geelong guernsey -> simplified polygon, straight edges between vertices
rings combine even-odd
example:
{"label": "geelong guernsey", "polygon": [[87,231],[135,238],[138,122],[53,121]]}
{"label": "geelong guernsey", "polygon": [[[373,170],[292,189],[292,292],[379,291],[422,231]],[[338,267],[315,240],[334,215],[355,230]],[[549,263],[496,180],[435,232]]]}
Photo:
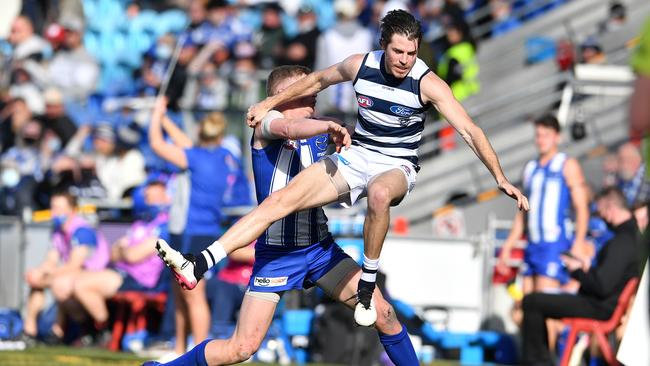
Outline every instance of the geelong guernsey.
{"label": "geelong guernsey", "polygon": [[[307,139],[297,141],[291,140],[273,140],[263,149],[252,148],[252,161],[257,199],[259,204],[272,193],[284,187],[302,170],[325,156],[329,140],[328,134],[324,134]],[[322,241],[328,237],[327,219],[322,209],[318,207],[297,212],[275,222],[258,238],[257,245],[264,245],[288,247],[303,247]]]}
{"label": "geelong guernsey", "polygon": [[530,160],[524,168],[524,188],[530,202],[530,208],[527,219],[528,241],[533,244],[560,243],[572,242],[573,233],[571,219],[571,200],[569,188],[563,174],[563,170],[567,157],[565,153],[558,153],[544,166],[540,165],[538,160]]}
{"label": "geelong guernsey", "polygon": [[405,78],[401,79],[396,78],[386,72],[384,62],[384,50],[370,52],[366,55],[354,82],[358,106],[357,124],[352,139],[352,143],[388,156],[406,159],[417,165],[417,152],[424,127],[425,112],[431,106],[423,102],[420,96],[420,83],[423,77],[430,71],[425,62],[418,58],[413,67]]}

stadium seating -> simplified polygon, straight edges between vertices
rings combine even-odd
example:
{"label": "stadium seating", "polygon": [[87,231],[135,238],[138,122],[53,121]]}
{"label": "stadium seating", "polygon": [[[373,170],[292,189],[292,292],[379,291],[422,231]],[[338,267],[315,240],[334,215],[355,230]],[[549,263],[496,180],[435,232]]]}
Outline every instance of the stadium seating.
{"label": "stadium seating", "polygon": [[[478,54],[481,71],[482,90],[479,94],[470,98],[464,103],[470,114],[487,133],[500,158],[505,174],[516,182],[526,161],[534,157],[536,152],[532,143],[532,127],[526,122],[533,116],[552,110],[561,98],[560,85],[572,79],[570,72],[559,72],[555,61],[546,61],[532,65],[526,65],[524,46],[525,40],[536,35],[557,38],[565,36],[562,25],[564,21],[570,21],[574,32],[582,36],[594,31],[598,23],[607,16],[607,3],[591,0],[574,0],[535,19],[507,35],[481,43]],[[418,176],[418,187],[398,206],[390,213],[407,217],[411,223],[411,233],[431,234],[431,213],[446,203],[448,193],[461,188],[471,196],[494,187],[493,179],[471,151],[459,142],[459,149],[434,157],[428,157],[436,148],[435,140],[422,143],[420,154],[425,157],[419,162],[422,168]],[[598,97],[581,101],[581,108],[586,114],[588,135],[586,139],[568,144],[566,150],[574,156],[581,157],[597,146],[611,146],[623,140],[627,134],[627,130],[620,127],[627,114],[627,97]],[[603,35],[601,41],[612,62],[625,65],[631,51],[625,48],[625,43],[637,33],[650,8],[650,2],[635,0],[628,3],[629,16],[626,25],[617,31]],[[423,134],[423,140],[430,139],[441,124],[428,124]]]}

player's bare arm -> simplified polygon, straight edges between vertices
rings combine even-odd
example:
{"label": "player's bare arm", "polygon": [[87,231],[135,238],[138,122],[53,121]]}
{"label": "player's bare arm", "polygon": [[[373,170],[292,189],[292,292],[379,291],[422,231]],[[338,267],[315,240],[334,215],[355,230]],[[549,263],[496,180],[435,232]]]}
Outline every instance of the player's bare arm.
{"label": "player's bare arm", "polygon": [[260,123],[255,129],[256,139],[270,140],[273,139],[287,139],[296,140],[310,138],[322,134],[329,134],[331,139],[336,145],[337,152],[344,147],[349,147],[351,143],[351,138],[347,129],[334,121],[305,118],[277,118],[269,121],[269,127],[267,132],[263,131],[264,127]]}
{"label": "player's bare arm", "polygon": [[268,97],[264,100],[251,106],[248,110],[247,117],[247,122],[250,127],[256,126],[270,110],[282,104],[297,98],[313,95],[332,85],[347,81],[353,80],[359,69],[365,55],[361,54],[355,54],[347,58],[341,62],[333,65],[323,70],[316,71],[304,77],[280,93],[273,96]]}
{"label": "player's bare arm", "polygon": [[575,213],[575,239],[571,250],[578,256],[585,256],[584,250],[585,240],[587,231],[589,218],[588,195],[586,183],[581,167],[576,159],[571,158],[566,161],[563,172],[570,192],[571,198]]}
{"label": "player's bare arm", "polygon": [[505,176],[499,163],[498,158],[493,148],[489,142],[482,129],[473,122],[460,103],[456,100],[447,84],[437,76],[432,73],[428,73],[422,81],[421,91],[424,103],[429,102],[433,104],[447,120],[459,133],[474,152],[488,169],[495,179],[499,189],[509,196],[517,201],[518,208],[524,210],[529,210],[529,205],[527,199],[515,186],[511,184]]}

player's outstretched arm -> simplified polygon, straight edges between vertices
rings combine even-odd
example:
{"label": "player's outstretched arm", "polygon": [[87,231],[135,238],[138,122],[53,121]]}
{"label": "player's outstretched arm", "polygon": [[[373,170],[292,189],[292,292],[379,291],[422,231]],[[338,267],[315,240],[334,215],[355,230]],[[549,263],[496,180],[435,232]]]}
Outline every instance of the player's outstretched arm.
{"label": "player's outstretched arm", "polygon": [[493,148],[489,142],[482,129],[473,122],[462,106],[453,95],[448,85],[437,76],[432,73],[428,73],[422,81],[421,91],[424,102],[431,102],[458,132],[491,173],[495,179],[500,190],[517,201],[517,205],[519,209],[528,210],[529,206],[526,197],[513,185],[508,180],[505,176],[500,165],[498,158]]}
{"label": "player's outstretched arm", "polygon": [[304,77],[280,93],[269,97],[258,103],[253,105],[248,109],[247,118],[247,122],[250,127],[255,127],[269,111],[279,105],[298,98],[316,94],[329,86],[343,82],[353,80],[359,69],[363,60],[364,54],[355,54],[347,58],[341,62],[322,70],[316,71]]}
{"label": "player's outstretched arm", "polygon": [[255,134],[267,140],[278,139],[290,139],[294,140],[310,138],[322,134],[329,134],[331,139],[336,145],[338,152],[344,147],[348,148],[351,144],[351,138],[349,132],[345,127],[334,121],[305,118],[285,118],[278,112],[271,111],[255,129]]}

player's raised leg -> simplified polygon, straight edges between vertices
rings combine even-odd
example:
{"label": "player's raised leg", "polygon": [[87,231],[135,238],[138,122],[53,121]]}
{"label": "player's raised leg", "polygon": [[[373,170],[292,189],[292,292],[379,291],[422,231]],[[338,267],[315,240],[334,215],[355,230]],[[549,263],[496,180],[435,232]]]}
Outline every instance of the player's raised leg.
{"label": "player's raised leg", "polygon": [[358,284],[358,292],[357,296],[359,301],[355,309],[355,320],[359,325],[368,326],[374,323],[375,312],[373,308],[372,295],[375,288],[376,274],[378,270],[380,253],[388,230],[390,219],[390,206],[398,203],[406,195],[408,187],[404,174],[400,169],[392,169],[378,175],[372,179],[368,186],[368,208],[364,226],[364,258],[361,275]]}
{"label": "player's raised leg", "polygon": [[274,293],[249,293],[244,296],[236,328],[231,338],[224,340],[207,340],[201,343],[185,354],[173,361],[164,364],[153,361],[145,362],[142,366],[206,366],[235,364],[246,361],[256,352],[265,336],[273,318],[279,295]]}
{"label": "player's raised leg", "polygon": [[199,254],[194,256],[183,255],[169,246],[165,241],[159,240],[157,244],[159,255],[174,272],[177,280],[181,286],[190,289],[194,288],[205,272],[234,250],[244,247],[256,239],[274,222],[296,211],[325,205],[338,200],[338,193],[336,187],[331,181],[324,164],[313,164],[299,173],[286,187],[271,194],[256,208],[243,217],[220,238]]}

